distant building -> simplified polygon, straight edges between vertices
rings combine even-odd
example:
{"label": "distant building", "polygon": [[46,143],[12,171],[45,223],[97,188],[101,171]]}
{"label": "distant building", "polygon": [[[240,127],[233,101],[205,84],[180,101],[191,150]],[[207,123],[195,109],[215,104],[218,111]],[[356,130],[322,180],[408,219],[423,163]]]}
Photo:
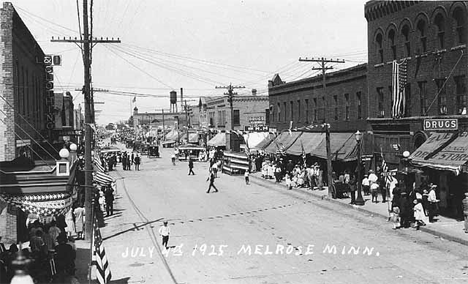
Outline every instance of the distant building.
{"label": "distant building", "polygon": [[244,131],[248,126],[259,125],[265,126],[269,124],[269,100],[268,96],[262,95],[258,95],[254,89],[251,95],[233,95],[233,106],[232,119],[231,116],[231,110],[228,96],[208,97],[201,98],[200,102],[204,103],[199,105],[206,110],[206,120],[207,127],[220,131],[233,130],[237,130]]}

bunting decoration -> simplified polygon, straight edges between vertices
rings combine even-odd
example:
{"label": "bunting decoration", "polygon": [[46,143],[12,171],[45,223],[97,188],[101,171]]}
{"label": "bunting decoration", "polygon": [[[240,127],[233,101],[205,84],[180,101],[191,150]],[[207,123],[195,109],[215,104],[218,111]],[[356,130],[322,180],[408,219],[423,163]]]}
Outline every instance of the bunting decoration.
{"label": "bunting decoration", "polygon": [[407,63],[406,58],[403,62],[399,63],[395,60],[392,63],[392,118],[399,118],[404,116],[405,112],[406,97],[405,90],[407,79]]}
{"label": "bunting decoration", "polygon": [[390,172],[388,171],[388,167],[384,158],[384,157],[382,149],[381,148],[382,165],[382,171],[385,178],[385,182],[388,183],[389,183],[393,180],[392,179],[390,176]]}
{"label": "bunting decoration", "polygon": [[101,186],[104,186],[112,184],[114,181],[114,179],[109,175],[105,173],[101,172],[95,172],[97,173],[93,173],[93,182],[94,182]]}
{"label": "bunting decoration", "polygon": [[96,218],[94,221],[94,250],[93,254],[95,257],[95,262],[97,270],[96,274],[97,278],[99,284],[104,284],[109,283],[112,277],[111,273],[107,259],[104,246],[103,245],[102,237],[98,225]]}
{"label": "bunting decoration", "polygon": [[306,166],[306,155],[302,140],[300,140],[301,144],[301,149],[302,155],[304,166],[305,168]]}

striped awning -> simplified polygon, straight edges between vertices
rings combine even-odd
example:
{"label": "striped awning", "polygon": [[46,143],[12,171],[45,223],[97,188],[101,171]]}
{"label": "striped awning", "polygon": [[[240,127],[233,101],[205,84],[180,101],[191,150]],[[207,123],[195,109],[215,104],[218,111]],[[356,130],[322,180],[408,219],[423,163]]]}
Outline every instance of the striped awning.
{"label": "striped awning", "polygon": [[97,183],[99,185],[103,186],[112,184],[114,181],[114,179],[109,175],[105,173],[101,172],[97,172],[93,173],[93,182]]}

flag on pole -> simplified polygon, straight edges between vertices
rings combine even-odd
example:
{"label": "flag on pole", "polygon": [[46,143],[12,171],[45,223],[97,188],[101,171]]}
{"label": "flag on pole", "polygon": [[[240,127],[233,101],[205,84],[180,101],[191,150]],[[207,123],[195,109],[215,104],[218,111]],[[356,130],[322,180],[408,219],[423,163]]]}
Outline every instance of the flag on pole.
{"label": "flag on pole", "polygon": [[95,263],[97,270],[96,276],[99,284],[105,284],[110,282],[112,276],[110,270],[102,240],[102,237],[98,225],[96,217],[94,223],[94,250],[93,254],[95,257]]}
{"label": "flag on pole", "polygon": [[112,184],[114,181],[114,179],[109,175],[105,173],[101,172],[95,172],[97,173],[93,173],[93,182],[94,182],[102,186],[104,186]]}
{"label": "flag on pole", "polygon": [[132,103],[135,103],[136,101],[136,97],[135,95],[132,101]]}
{"label": "flag on pole", "polygon": [[406,99],[405,94],[405,90],[407,79],[407,63],[406,58],[403,62],[399,63],[395,60],[392,63],[392,118],[399,118],[404,116],[405,110]]}
{"label": "flag on pole", "polygon": [[101,162],[98,157],[94,156],[93,160],[94,170],[98,171],[96,172],[100,172],[104,173],[105,171],[104,167],[102,166]]}
{"label": "flag on pole", "polygon": [[390,176],[391,173],[388,171],[388,167],[384,158],[383,152],[381,148],[382,165],[382,171],[385,178],[385,180],[386,184],[391,182],[392,180]]}

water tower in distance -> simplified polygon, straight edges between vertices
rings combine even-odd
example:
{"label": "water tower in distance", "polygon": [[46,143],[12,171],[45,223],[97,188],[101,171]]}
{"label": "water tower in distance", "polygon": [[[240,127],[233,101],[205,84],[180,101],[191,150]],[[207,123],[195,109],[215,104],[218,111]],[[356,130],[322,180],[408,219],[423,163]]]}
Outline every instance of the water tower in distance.
{"label": "water tower in distance", "polygon": [[177,107],[177,92],[175,91],[171,91],[170,94],[170,112],[175,113],[177,113],[178,112]]}

